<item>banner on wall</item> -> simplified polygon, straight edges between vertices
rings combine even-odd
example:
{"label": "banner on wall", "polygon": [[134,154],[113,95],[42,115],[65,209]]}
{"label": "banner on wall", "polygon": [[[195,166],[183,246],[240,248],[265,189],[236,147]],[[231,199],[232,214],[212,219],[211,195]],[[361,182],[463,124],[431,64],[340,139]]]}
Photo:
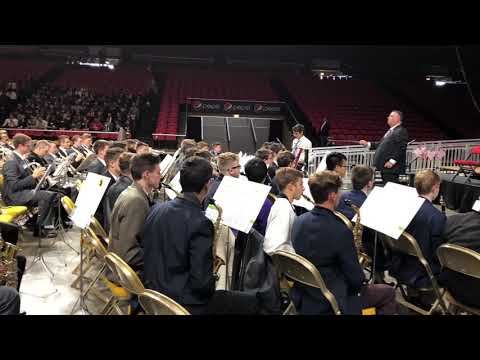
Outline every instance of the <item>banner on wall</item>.
{"label": "banner on wall", "polygon": [[188,99],[188,110],[191,114],[206,115],[223,115],[227,116],[230,115],[249,116],[272,117],[283,118],[286,114],[286,108],[285,103],[279,102],[268,102],[246,101],[216,100],[206,99]]}

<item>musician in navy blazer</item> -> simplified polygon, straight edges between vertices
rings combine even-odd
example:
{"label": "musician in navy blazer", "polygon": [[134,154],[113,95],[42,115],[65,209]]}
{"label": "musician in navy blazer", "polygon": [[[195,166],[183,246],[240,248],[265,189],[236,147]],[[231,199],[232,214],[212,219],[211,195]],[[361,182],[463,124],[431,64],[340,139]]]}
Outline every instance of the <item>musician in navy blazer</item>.
{"label": "musician in navy blazer", "polygon": [[[325,171],[311,176],[308,184],[316,205],[312,211],[297,218],[294,223],[292,231],[292,241],[295,252],[313,263],[319,271],[327,287],[334,295],[343,314],[360,314],[362,309],[373,306],[377,309],[377,314],[393,314],[397,312],[394,289],[390,286],[377,284],[373,285],[365,285],[366,279],[359,262],[353,239],[353,233],[334,212],[336,204],[339,198],[339,192],[342,182],[338,174],[330,171]],[[300,314],[332,314],[331,307],[319,289],[305,286],[295,283],[292,293],[293,300]]]}
{"label": "musician in navy blazer", "polygon": [[[446,221],[446,216],[436,209],[432,203],[438,195],[440,187],[441,179],[436,173],[431,170],[425,170],[418,173],[415,178],[415,186],[419,195],[425,199],[421,207],[405,231],[411,234],[415,238],[423,254],[430,266],[435,276],[440,273],[440,265],[436,253],[437,249],[444,241],[442,237]],[[429,287],[431,284],[427,274],[419,260],[413,257],[399,253],[393,251],[392,256],[392,263],[388,273],[403,283],[415,288]]]}

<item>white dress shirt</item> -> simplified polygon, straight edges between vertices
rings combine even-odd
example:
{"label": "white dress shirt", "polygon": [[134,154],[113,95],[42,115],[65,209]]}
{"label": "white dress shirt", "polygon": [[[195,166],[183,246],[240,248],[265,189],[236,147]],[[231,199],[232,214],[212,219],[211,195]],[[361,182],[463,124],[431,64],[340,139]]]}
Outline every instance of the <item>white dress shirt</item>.
{"label": "white dress shirt", "polygon": [[267,226],[263,246],[266,253],[270,255],[276,251],[281,250],[295,253],[295,250],[293,249],[291,233],[294,221],[296,216],[291,204],[286,198],[278,198],[273,205],[270,212],[267,222]]}
{"label": "white dress shirt", "polygon": [[[312,144],[310,140],[304,136],[303,136],[299,139],[294,139],[292,143],[292,152],[296,159],[300,150],[301,149],[305,150],[307,149],[308,150],[312,148]],[[300,164],[304,164],[305,160],[305,153],[303,150],[298,161]]]}

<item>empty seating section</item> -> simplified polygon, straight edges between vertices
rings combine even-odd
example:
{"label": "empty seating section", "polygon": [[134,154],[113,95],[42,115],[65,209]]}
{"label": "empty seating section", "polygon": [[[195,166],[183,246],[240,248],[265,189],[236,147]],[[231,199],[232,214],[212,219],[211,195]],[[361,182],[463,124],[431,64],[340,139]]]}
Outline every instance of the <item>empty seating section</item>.
{"label": "empty seating section", "polygon": [[12,81],[17,82],[17,88],[21,88],[22,83],[27,80],[37,79],[53,68],[55,64],[53,62],[16,59],[0,59],[0,85],[4,88],[6,84]]}
{"label": "empty seating section", "polygon": [[115,70],[105,69],[95,69],[84,67],[76,67],[66,68],[64,72],[54,81],[53,85],[65,88],[85,88],[93,90],[99,94],[112,95],[119,93],[130,93],[136,95],[142,95],[147,92],[152,83],[153,76],[146,68],[138,66],[127,66],[125,67],[119,67]]}
{"label": "empty seating section", "polygon": [[[189,97],[216,99],[241,100],[270,101],[278,100],[278,96],[274,92],[269,83],[269,77],[260,73],[216,71],[211,70],[175,69],[171,69],[166,74],[165,85],[156,128],[156,133],[167,134],[177,134],[180,105],[186,103]],[[161,140],[175,140],[174,136],[157,136],[156,139]]]}
{"label": "empty seating section", "polygon": [[331,126],[330,136],[338,140],[357,140],[362,139],[377,140],[381,138],[387,129],[386,119],[391,110],[396,109],[403,110],[405,117],[405,122],[410,134],[410,138],[419,141],[435,140],[445,138],[444,134],[431,123],[427,121],[400,102],[387,94],[385,90],[378,88],[374,83],[363,80],[321,80],[313,77],[288,74],[281,78],[291,95],[314,126],[318,131],[324,117],[329,118]]}

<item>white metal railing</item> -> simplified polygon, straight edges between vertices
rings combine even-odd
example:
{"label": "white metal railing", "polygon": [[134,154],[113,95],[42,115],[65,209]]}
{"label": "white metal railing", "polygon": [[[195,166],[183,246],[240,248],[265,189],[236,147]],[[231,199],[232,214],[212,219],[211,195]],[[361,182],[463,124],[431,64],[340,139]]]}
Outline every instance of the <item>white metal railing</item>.
{"label": "white metal railing", "polygon": [[[438,169],[445,166],[454,166],[454,160],[465,159],[469,156],[472,147],[476,146],[480,146],[480,139],[467,139],[463,140],[454,140],[415,142],[407,146],[406,157],[406,173],[413,173],[426,169]],[[347,164],[349,171],[352,165],[360,165],[373,166],[373,158],[375,151],[366,148],[360,145],[354,145],[352,146],[342,146],[315,148],[311,149],[309,157],[309,166],[308,171],[310,175],[315,172],[324,156],[331,152],[339,152],[343,154],[347,157]],[[425,147],[430,150],[443,150],[445,154],[441,159],[424,159],[418,158],[415,154],[415,150],[421,147]],[[480,155],[472,155],[469,159],[480,161]]]}

